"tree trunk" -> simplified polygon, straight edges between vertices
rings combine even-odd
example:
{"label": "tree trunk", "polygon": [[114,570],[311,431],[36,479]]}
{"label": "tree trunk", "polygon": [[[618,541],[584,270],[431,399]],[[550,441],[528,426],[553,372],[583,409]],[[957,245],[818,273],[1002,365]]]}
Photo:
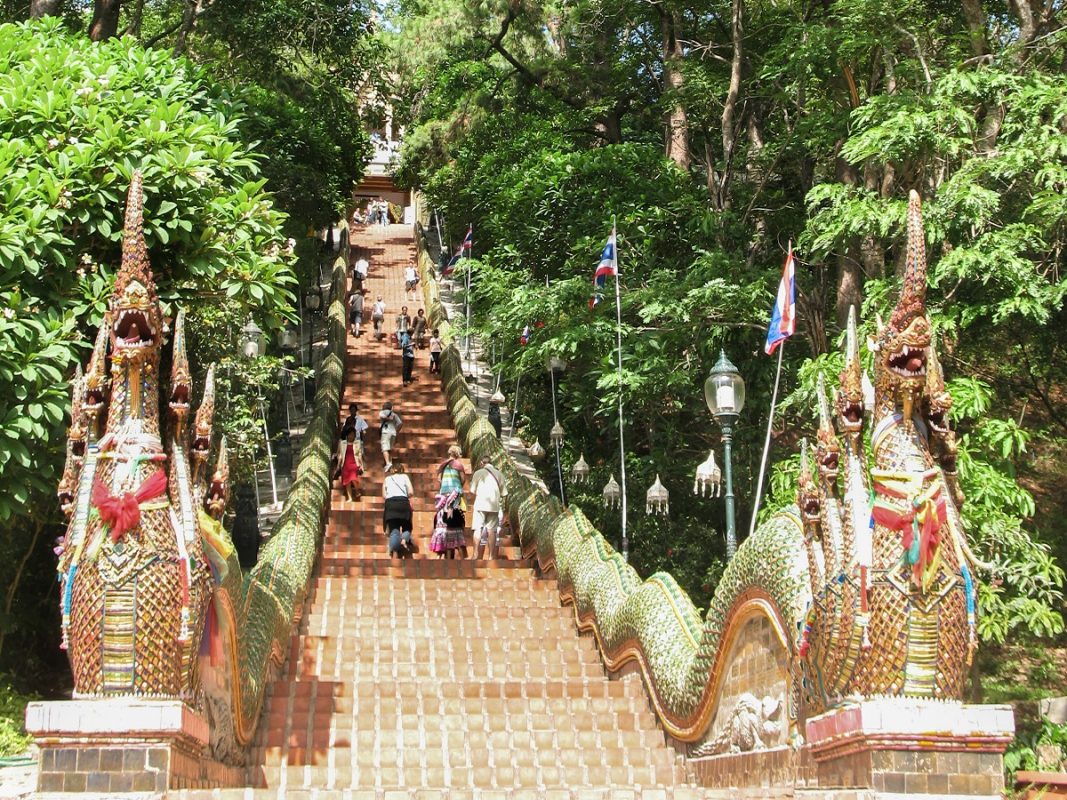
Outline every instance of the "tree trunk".
{"label": "tree trunk", "polygon": [[732,0],[731,33],[733,52],[731,61],[730,82],[721,120],[723,151],[723,170],[718,191],[720,208],[728,208],[730,204],[728,193],[732,159],[736,143],[735,118],[740,89],[743,60],[743,0]]}
{"label": "tree trunk", "polygon": [[[857,256],[858,246],[855,240],[844,243],[844,250],[837,256],[837,282],[835,308],[835,315],[839,328],[843,329],[847,324],[849,310],[854,304],[858,309],[862,306],[864,277],[862,266]],[[838,155],[836,165],[838,181],[849,186],[857,186],[858,176],[855,167]]]}
{"label": "tree trunk", "polygon": [[689,163],[687,111],[682,96],[684,77],[682,71],[683,50],[678,37],[679,20],[674,10],[662,12],[663,41],[664,84],[671,102],[666,145],[666,155],[683,169],[688,171]]}
{"label": "tree trunk", "polygon": [[[22,579],[25,568],[36,547],[45,523],[39,520],[32,522],[33,532],[29,545],[19,561],[9,584],[6,588],[3,607],[3,613],[6,618],[10,619],[16,595]],[[0,628],[0,653],[2,653],[6,636],[2,628]]]}
{"label": "tree trunk", "polygon": [[188,39],[192,31],[198,16],[199,4],[196,0],[187,0],[181,24],[179,28],[175,45],[173,49],[175,55],[181,55],[185,53],[188,45]]}
{"label": "tree trunk", "polygon": [[136,0],[134,5],[129,15],[129,21],[123,35],[129,35],[140,38],[145,0]]}
{"label": "tree trunk", "polygon": [[55,16],[61,13],[63,0],[31,0],[30,7],[30,18],[41,18],[47,16]]}
{"label": "tree trunk", "polygon": [[968,27],[972,52],[975,57],[985,56],[989,52],[986,28],[987,17],[981,7],[981,0],[961,0],[962,8]]}
{"label": "tree trunk", "polygon": [[92,41],[102,41],[117,36],[122,0],[94,0],[93,13],[89,28],[89,36]]}

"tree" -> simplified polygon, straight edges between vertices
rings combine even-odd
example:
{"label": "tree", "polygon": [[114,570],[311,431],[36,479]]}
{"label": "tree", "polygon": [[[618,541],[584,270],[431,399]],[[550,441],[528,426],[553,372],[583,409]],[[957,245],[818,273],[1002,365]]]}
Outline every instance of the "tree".
{"label": "tree", "polygon": [[[933,313],[950,379],[974,376],[991,392],[990,420],[964,414],[958,421],[971,472],[964,479],[976,500],[967,512],[977,539],[1019,585],[985,588],[986,636],[994,640],[1017,625],[1041,636],[1057,629],[1066,481],[1057,468],[1067,439],[1062,340],[1048,333],[1064,325],[1065,179],[1067,96],[1063,74],[1064,10],[1054,2],[944,5],[918,1],[744,4],[743,0],[704,0],[689,4],[619,0],[564,4],[411,0],[399,4],[388,39],[396,56],[397,94],[407,101],[409,133],[399,176],[425,192],[453,230],[473,219],[477,233],[473,273],[475,322],[506,353],[500,370],[523,387],[521,414],[531,438],[545,438],[552,422],[541,360],[549,351],[569,354],[578,364],[558,386],[567,460],[583,451],[602,482],[618,464],[611,416],[620,391],[626,400],[632,486],[650,482],[658,468],[672,493],[673,522],[632,517],[635,561],[643,571],[669,566],[699,599],[721,566],[718,513],[684,495],[693,468],[718,441],[700,401],[700,383],[722,345],[744,372],[751,393],[735,454],[741,519],[748,517],[772,370],[757,354],[787,240],[798,242],[801,340],[785,350],[785,391],[803,398],[812,370],[826,364],[850,305],[862,306],[867,319],[890,306],[903,260],[903,208],[911,187],[924,194],[930,248]],[[624,378],[614,376],[612,319],[587,309],[590,273],[613,215],[618,218],[623,280]],[[794,400],[775,423],[778,462],[812,426],[811,407]],[[571,487],[570,496],[597,518],[596,495]],[[524,349],[516,341],[523,326],[542,323]],[[792,497],[787,473],[777,473],[778,498]],[[1040,487],[1046,510],[1024,489]],[[997,449],[1024,436],[1026,448]]]}

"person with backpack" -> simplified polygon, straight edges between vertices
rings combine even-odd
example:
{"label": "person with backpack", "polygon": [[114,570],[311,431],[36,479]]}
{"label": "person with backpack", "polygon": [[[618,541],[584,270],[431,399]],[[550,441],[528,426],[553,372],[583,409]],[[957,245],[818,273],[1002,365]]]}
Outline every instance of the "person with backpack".
{"label": "person with backpack", "polygon": [[393,410],[393,405],[391,401],[386,401],[379,413],[380,427],[380,444],[387,472],[392,465],[391,452],[393,443],[403,423],[400,417]]}
{"label": "person with backpack", "polygon": [[478,537],[476,546],[475,559],[480,561],[488,545],[490,561],[498,557],[497,538],[503,515],[503,501],[507,494],[506,482],[504,476],[491,462],[489,456],[483,456],[480,462],[480,467],[472,477],[470,487],[475,496],[472,520],[472,534]]}
{"label": "person with backpack", "polygon": [[349,302],[349,322],[351,331],[354,336],[358,338],[361,332],[364,304],[364,297],[361,290],[357,290],[352,292]]}

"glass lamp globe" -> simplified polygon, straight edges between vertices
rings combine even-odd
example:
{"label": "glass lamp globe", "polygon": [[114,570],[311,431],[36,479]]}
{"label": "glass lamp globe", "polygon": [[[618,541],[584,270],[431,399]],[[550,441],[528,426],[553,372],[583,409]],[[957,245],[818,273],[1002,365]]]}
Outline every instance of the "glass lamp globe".
{"label": "glass lamp globe", "polygon": [[720,356],[705,382],[704,390],[706,403],[713,417],[736,417],[744,407],[745,399],[745,383],[737,369],[726,356],[724,351],[720,351]]}

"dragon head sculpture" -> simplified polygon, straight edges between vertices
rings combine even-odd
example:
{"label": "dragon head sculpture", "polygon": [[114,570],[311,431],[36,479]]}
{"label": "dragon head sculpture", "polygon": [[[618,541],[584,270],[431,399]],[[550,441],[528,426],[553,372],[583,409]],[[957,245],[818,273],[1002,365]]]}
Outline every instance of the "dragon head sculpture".
{"label": "dragon head sculpture", "polygon": [[191,405],[191,377],[185,342],[185,309],[180,309],[175,319],[170,387],[170,395],[168,405],[172,424],[175,430],[175,439],[184,440],[187,421]]}
{"label": "dragon head sculpture", "polygon": [[839,474],[840,456],[840,446],[833,428],[826,396],[825,381],[823,376],[820,372],[818,379],[817,388],[817,396],[819,416],[819,427],[817,432],[815,458],[820,477],[830,486],[834,485]]}
{"label": "dragon head sculpture", "polygon": [[807,439],[803,439],[801,443],[800,466],[797,494],[797,504],[806,529],[814,534],[818,535],[822,507],[820,490],[813,476],[810,465]]}
{"label": "dragon head sculpture", "polygon": [[210,455],[212,438],[215,403],[215,366],[211,365],[208,370],[203,394],[200,406],[194,421],[192,441],[190,452],[192,458],[194,470],[194,482],[199,484],[205,476],[207,463]]}
{"label": "dragon head sculpture", "polygon": [[107,365],[107,357],[110,329],[108,318],[105,313],[104,321],[100,325],[90,359],[84,375],[79,406],[80,412],[84,415],[89,435],[95,438],[99,436],[99,423],[105,407],[109,384]]}
{"label": "dragon head sculpture", "polygon": [[843,433],[854,442],[862,431],[865,408],[863,389],[863,373],[860,359],[855,306],[850,306],[846,330],[845,366],[839,377],[839,386],[836,396],[836,408],[839,424]]}
{"label": "dragon head sculpture", "polygon": [[[197,654],[212,583],[202,536],[201,507],[193,488],[186,453],[185,421],[190,410],[189,369],[184,350],[183,324],[179,313],[170,391],[165,395],[159,375],[163,321],[143,235],[143,197],[141,175],[134,172],[127,200],[121,262],[108,310],[84,377],[76,377],[67,465],[58,492],[70,518],[59,560],[64,647],[71,659],[75,696],[136,695],[194,698],[198,692]],[[164,443],[160,425],[161,399],[166,396],[173,423]],[[103,409],[108,408],[105,429],[97,440],[96,428]],[[110,343],[110,379],[106,375]]]}
{"label": "dragon head sculpture", "polygon": [[888,323],[880,327],[875,344],[876,364],[880,389],[885,400],[904,407],[906,416],[910,417],[913,405],[925,389],[927,366],[931,341],[931,325],[926,309],[926,266],[925,243],[920,196],[913,190],[909,196],[907,215],[907,244],[905,273],[902,293]]}
{"label": "dragon head sculpture", "polygon": [[143,190],[141,173],[135,172],[128,192],[122,249],[122,263],[115,281],[110,309],[113,358],[134,359],[143,356],[158,356],[163,324],[162,314],[156,293],[143,232]]}
{"label": "dragon head sculpture", "polygon": [[216,468],[208,485],[205,506],[209,514],[217,520],[221,520],[227,505],[230,485],[229,480],[228,452],[226,439],[224,436],[220,444]]}

